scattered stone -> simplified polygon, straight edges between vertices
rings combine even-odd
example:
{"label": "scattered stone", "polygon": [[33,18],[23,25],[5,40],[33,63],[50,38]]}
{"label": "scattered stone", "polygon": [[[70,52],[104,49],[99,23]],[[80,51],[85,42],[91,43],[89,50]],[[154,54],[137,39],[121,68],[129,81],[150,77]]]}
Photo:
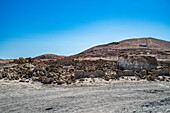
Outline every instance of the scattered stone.
{"label": "scattered stone", "polygon": [[61,85],[65,83],[65,82],[61,80],[55,82],[59,85]]}
{"label": "scattered stone", "polygon": [[79,81],[86,81],[84,80],[86,79],[83,78],[79,79]]}

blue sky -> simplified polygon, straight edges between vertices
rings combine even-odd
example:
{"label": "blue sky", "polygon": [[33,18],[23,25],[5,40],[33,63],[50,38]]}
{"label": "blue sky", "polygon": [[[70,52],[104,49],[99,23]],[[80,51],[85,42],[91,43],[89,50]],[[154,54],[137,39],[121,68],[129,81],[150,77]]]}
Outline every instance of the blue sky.
{"label": "blue sky", "polygon": [[9,58],[30,57],[28,56],[34,57],[38,55],[50,53],[60,55],[72,55],[80,52],[96,45],[108,43],[115,41],[119,41],[124,39],[140,37],[153,37],[165,40],[170,41],[170,0],[0,0],[0,58]]}

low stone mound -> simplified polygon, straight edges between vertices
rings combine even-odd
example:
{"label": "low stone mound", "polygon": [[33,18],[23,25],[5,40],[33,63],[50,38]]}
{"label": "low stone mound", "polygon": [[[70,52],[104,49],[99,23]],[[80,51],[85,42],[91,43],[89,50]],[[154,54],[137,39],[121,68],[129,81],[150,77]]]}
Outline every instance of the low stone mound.
{"label": "low stone mound", "polygon": [[[39,61],[35,61],[30,58],[27,59],[21,58],[18,60],[16,60],[14,65],[3,67],[0,71],[0,79],[11,80],[18,80],[21,82],[26,82],[33,81],[40,82],[44,84],[59,84],[57,85],[65,84],[69,84],[73,83],[77,80],[75,79],[83,80],[83,78],[102,78],[108,81],[111,79],[119,80],[121,78],[119,77],[130,76],[134,76],[138,78],[139,79],[146,79],[150,81],[158,80],[163,81],[170,81],[164,76],[169,76],[170,74],[170,68],[167,66],[160,66],[156,67],[155,59],[151,57],[136,57],[121,56],[119,61],[118,62],[119,65],[117,67],[117,63],[112,61],[96,60],[98,61],[86,61],[62,60],[62,62],[56,61]],[[122,70],[118,68],[122,68],[127,70]],[[158,77],[161,76],[163,77]]]}
{"label": "low stone mound", "polygon": [[74,68],[66,67],[65,67],[61,65],[48,65],[41,63],[35,65],[28,63],[24,63],[26,64],[19,64],[15,66],[9,67],[5,67],[1,70],[0,71],[0,79],[15,80],[25,81],[25,79],[34,81],[38,81],[44,83],[44,84],[59,83],[59,84],[64,83],[70,83],[74,81],[74,72],[73,74]]}
{"label": "low stone mound", "polygon": [[24,58],[20,57],[19,59],[14,59],[14,61],[10,63],[21,64],[28,63],[32,63],[33,61],[34,60],[30,57],[28,58]]}

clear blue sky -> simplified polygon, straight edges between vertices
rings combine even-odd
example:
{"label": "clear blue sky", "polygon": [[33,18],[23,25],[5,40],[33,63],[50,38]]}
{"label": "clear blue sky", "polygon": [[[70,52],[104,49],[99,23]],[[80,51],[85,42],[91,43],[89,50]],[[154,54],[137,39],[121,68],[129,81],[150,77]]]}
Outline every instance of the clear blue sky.
{"label": "clear blue sky", "polygon": [[7,58],[32,57],[43,54],[50,53],[60,55],[72,55],[80,52],[91,47],[99,44],[103,44],[115,41],[118,41],[129,38],[142,37],[153,37],[165,40],[170,41],[170,0],[0,0],[0,58]]}

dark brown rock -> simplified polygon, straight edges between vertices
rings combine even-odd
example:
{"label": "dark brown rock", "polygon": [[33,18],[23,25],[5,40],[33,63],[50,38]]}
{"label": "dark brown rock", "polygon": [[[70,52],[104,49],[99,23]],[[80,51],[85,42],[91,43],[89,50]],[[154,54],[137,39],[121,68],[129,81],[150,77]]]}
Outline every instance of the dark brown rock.
{"label": "dark brown rock", "polygon": [[21,57],[20,56],[18,64],[19,63],[20,64],[24,64],[25,63],[25,59]]}
{"label": "dark brown rock", "polygon": [[42,83],[47,84],[51,84],[54,80],[54,78],[42,77],[41,76],[40,80]]}

